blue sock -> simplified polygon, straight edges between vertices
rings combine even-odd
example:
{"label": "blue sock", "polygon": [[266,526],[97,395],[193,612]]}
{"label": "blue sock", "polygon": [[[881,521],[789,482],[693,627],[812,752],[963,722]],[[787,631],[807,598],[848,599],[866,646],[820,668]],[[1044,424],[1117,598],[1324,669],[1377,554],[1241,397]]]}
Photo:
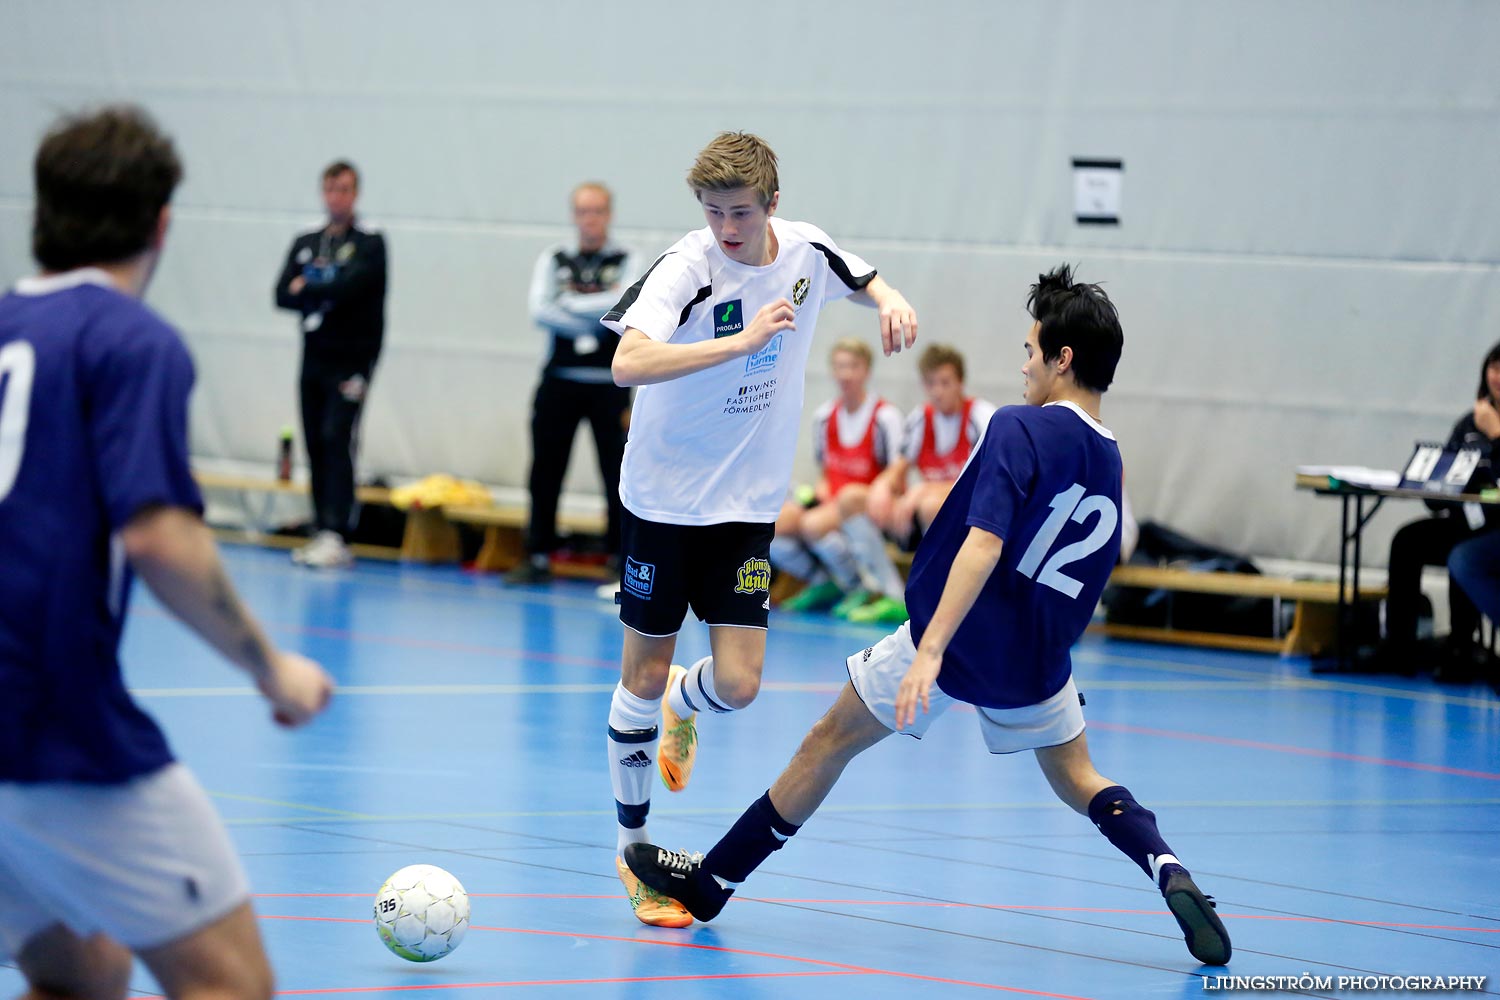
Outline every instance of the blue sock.
{"label": "blue sock", "polygon": [[1125,787],[1116,785],[1102,790],[1091,801],[1088,808],[1088,817],[1111,843],[1134,862],[1161,886],[1174,870],[1185,871],[1161,836],[1155,821],[1155,814],[1139,804]]}
{"label": "blue sock", "polygon": [[743,881],[801,828],[782,818],[771,803],[768,790],[747,809],[728,832],[705,856],[703,868],[731,889]]}

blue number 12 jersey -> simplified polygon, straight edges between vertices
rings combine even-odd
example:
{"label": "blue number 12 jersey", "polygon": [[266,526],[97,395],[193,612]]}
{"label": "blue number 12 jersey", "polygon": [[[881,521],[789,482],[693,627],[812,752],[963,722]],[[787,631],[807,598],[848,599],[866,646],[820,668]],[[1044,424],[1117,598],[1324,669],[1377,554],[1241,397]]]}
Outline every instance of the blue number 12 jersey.
{"label": "blue number 12 jersey", "polygon": [[191,358],[177,333],[143,303],[111,287],[103,271],[84,270],[22,281],[0,300],[0,781],[117,783],[154,770],[173,759],[158,726],[135,705],[124,685],[116,654],[130,580],[117,532],[142,509],[159,504],[201,511],[201,498],[188,466],[187,403],[194,377]]}
{"label": "blue number 12 jersey", "polygon": [[906,592],[913,641],[918,644],[938,605],[951,565],[972,526],[1002,538],[1001,559],[946,650],[936,685],[949,696],[982,707],[1009,708],[1036,704],[1058,693],[1071,675],[1070,650],[1088,624],[1117,558],[1120,544],[1121,458],[1113,435],[1073,403],[1059,402],[1040,407],[1010,406],[998,411],[916,552]]}

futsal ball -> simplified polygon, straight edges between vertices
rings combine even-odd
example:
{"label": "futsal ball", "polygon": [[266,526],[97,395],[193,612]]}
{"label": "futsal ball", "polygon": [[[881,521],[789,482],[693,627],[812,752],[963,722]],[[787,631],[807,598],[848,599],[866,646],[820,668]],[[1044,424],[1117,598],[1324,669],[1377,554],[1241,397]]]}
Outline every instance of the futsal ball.
{"label": "futsal ball", "polygon": [[389,877],[379,890],[374,905],[374,920],[379,937],[389,950],[401,958],[414,962],[430,962],[442,958],[458,947],[468,928],[470,909],[467,893],[455,877],[445,870],[432,865],[418,864],[402,868]]}

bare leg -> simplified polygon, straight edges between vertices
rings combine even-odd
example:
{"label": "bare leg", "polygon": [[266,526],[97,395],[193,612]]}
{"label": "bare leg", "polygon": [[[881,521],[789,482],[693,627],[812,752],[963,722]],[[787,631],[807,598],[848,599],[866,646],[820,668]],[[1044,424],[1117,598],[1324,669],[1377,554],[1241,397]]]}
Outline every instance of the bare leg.
{"label": "bare leg", "polygon": [[132,965],[131,954],[123,946],[103,935],[81,938],[58,923],[38,933],[24,944],[17,958],[18,967],[26,978],[29,988],[21,1000],[120,1000],[126,996]]}
{"label": "bare leg", "polygon": [[676,635],[661,637],[647,637],[625,627],[622,660],[621,681],[627,690],[638,697],[654,701],[659,700],[665,691],[669,670],[677,639]]}
{"label": "bare leg", "polygon": [[1035,756],[1052,789],[1064,803],[1080,814],[1087,816],[1090,803],[1099,792],[1116,784],[1103,776],[1095,769],[1088,751],[1086,731],[1070,742],[1059,746],[1036,749]]}
{"label": "bare leg", "polygon": [[172,1000],[269,1000],[273,990],[273,977],[251,906],[246,902],[218,921],[178,941],[142,952],[140,956]]}
{"label": "bare leg", "polygon": [[759,691],[763,672],[766,644],[766,633],[763,629],[728,626],[715,626],[710,628],[710,642],[713,660],[713,682],[721,704],[735,710],[743,709],[753,702]]}
{"label": "bare leg", "polygon": [[770,790],[771,801],[778,813],[790,823],[800,826],[810,818],[832,789],[846,766],[855,756],[883,740],[892,732],[871,714],[850,684],[846,683],[836,703],[812,728],[790,762]]}

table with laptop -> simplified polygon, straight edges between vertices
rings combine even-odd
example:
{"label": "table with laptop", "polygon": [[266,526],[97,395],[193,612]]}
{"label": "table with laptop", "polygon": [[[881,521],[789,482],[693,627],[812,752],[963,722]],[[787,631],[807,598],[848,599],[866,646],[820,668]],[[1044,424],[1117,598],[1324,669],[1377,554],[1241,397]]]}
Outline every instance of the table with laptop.
{"label": "table with laptop", "polygon": [[1296,488],[1341,499],[1341,517],[1338,601],[1336,611],[1337,635],[1334,658],[1329,664],[1313,666],[1314,672],[1349,672],[1354,664],[1357,603],[1352,597],[1359,589],[1363,529],[1387,499],[1439,500],[1462,504],[1464,515],[1473,527],[1483,526],[1485,505],[1500,505],[1500,490],[1478,488],[1480,483],[1493,482],[1493,474],[1480,448],[1471,446],[1449,451],[1437,443],[1418,442],[1402,471],[1343,466],[1302,466],[1297,469]]}

